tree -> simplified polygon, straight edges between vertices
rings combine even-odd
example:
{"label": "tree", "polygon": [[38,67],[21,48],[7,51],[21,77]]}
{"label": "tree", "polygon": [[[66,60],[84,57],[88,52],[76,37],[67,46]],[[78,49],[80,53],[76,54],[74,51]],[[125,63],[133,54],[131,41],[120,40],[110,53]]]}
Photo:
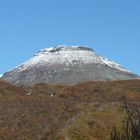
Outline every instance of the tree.
{"label": "tree", "polygon": [[123,121],[123,132],[120,132],[116,129],[118,128],[113,128],[111,133],[110,136],[110,140],[140,140],[140,106],[139,106],[135,104],[131,104],[125,103],[123,107],[125,113],[125,117]]}

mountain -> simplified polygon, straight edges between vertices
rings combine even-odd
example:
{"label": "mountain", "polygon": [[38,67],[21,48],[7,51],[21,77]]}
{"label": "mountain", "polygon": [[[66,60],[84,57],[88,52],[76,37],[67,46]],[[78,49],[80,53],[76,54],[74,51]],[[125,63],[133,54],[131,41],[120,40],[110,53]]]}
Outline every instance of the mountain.
{"label": "mountain", "polygon": [[17,67],[10,71],[5,73],[2,77],[2,79],[17,85],[30,85],[38,83],[58,83],[75,84],[80,82],[89,81],[110,80],[124,80],[135,79],[139,78],[137,75],[129,71],[123,67],[116,63],[108,60],[105,58],[101,56],[96,54],[93,50],[93,49],[83,46],[71,46],[62,45],[52,48],[47,48],[43,49],[38,52],[29,60]]}

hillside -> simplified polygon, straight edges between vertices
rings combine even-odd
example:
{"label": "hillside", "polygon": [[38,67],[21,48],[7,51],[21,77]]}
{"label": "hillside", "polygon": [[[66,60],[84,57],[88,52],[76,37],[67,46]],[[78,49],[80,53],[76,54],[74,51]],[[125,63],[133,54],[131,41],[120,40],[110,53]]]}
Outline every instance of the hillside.
{"label": "hillside", "polygon": [[131,81],[119,81],[97,82],[87,82],[78,84],[74,86],[70,86],[62,84],[58,85],[44,84],[37,84],[31,87],[26,88],[16,87],[12,85],[2,81],[0,83],[0,136],[0,140],[94,140],[108,140],[110,136],[110,132],[114,126],[121,128],[124,116],[124,112],[122,108],[123,102],[127,101],[132,104],[140,104],[140,80],[133,80]]}
{"label": "hillside", "polygon": [[56,84],[57,83],[64,83],[72,85],[82,82],[89,81],[119,80],[123,80],[138,79],[140,78],[139,76],[128,70],[119,64],[115,62],[109,60],[97,54],[96,53],[92,48],[90,48],[83,46],[77,46],[59,45],[59,46],[51,48],[47,48],[43,49],[38,52],[30,59],[9,71],[5,73],[2,77],[2,79],[16,85],[33,85],[37,83],[48,83],[46,84],[52,83]]}

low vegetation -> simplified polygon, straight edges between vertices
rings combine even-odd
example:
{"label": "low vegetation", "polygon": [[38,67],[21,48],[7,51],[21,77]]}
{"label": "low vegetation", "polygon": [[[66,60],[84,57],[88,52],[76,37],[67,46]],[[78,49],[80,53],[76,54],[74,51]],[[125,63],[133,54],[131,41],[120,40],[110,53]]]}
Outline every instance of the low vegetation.
{"label": "low vegetation", "polygon": [[[87,82],[78,84],[74,86],[70,86],[62,84],[55,85],[47,84],[37,84],[31,87],[16,87],[12,85],[2,81],[0,81],[0,140],[139,140],[137,139],[128,139],[123,137],[129,134],[129,137],[132,137],[134,128],[139,126],[140,121],[138,116],[138,112],[140,103],[140,80],[133,80],[131,81],[119,81],[97,82]],[[135,125],[132,130],[132,124]]]}

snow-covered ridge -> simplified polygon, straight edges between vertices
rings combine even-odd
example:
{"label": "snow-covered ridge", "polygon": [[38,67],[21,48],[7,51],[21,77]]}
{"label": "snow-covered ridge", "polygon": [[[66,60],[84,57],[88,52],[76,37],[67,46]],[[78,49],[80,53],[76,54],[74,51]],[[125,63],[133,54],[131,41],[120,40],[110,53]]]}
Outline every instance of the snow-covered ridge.
{"label": "snow-covered ridge", "polygon": [[83,46],[73,46],[63,45],[59,45],[59,46],[48,48],[41,49],[40,51],[35,54],[35,55],[46,54],[50,52],[53,53],[53,52],[66,51],[94,51],[92,50],[94,49]]}
{"label": "snow-covered ridge", "polygon": [[29,67],[33,67],[33,66],[38,64],[47,65],[49,66],[50,64],[54,65],[59,64],[63,64],[67,66],[69,65],[73,65],[78,64],[76,65],[89,64],[99,64],[106,65],[112,68],[122,71],[127,72],[131,72],[124,68],[120,65],[103,57],[98,55],[94,52],[92,48],[90,48],[83,46],[76,46],[58,45],[60,46],[50,48],[46,48],[41,50],[37,53],[32,58],[21,65],[16,67],[15,69],[16,69],[19,71],[23,71]]}
{"label": "snow-covered ridge", "polygon": [[132,72],[123,67],[119,64],[112,61],[109,61],[108,59],[101,56],[99,56],[102,62],[110,67],[117,69],[121,71],[128,72]]}
{"label": "snow-covered ridge", "polygon": [[84,63],[99,63],[100,59],[97,56],[93,51],[91,48],[89,48],[81,46],[66,46],[63,45],[52,48],[46,48],[41,50],[37,53],[30,59],[19,66],[18,66],[14,69],[18,69],[18,71],[22,71],[39,63],[42,63],[42,65],[46,65],[53,64],[53,65],[58,64],[63,64],[68,65],[72,64],[72,65],[77,62]]}
{"label": "snow-covered ridge", "polygon": [[64,45],[60,45],[56,47],[52,50],[52,52],[63,51],[94,51],[92,50],[94,49],[83,46],[70,46]]}

